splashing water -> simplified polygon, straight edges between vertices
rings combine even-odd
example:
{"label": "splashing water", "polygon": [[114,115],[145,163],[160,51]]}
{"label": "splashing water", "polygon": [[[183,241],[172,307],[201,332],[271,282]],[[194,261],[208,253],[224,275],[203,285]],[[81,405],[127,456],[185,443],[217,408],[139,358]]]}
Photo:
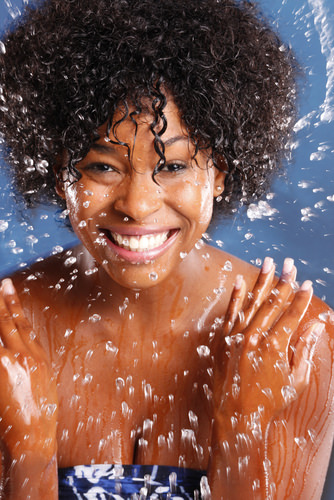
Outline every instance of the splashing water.
{"label": "splashing water", "polygon": [[[334,180],[332,170],[334,150],[334,6],[332,0],[303,0],[297,3],[293,0],[263,0],[259,3],[282,35],[286,44],[291,44],[302,66],[306,68],[306,88],[302,91],[300,117],[295,127],[296,137],[293,145],[294,163],[289,166],[286,175],[275,182],[270,193],[263,199],[247,208],[242,208],[231,220],[212,224],[209,234],[203,235],[204,240],[259,266],[265,255],[272,255],[280,268],[285,256],[294,257],[299,273],[299,279],[313,279],[316,294],[325,299],[330,305],[334,306],[334,272],[333,259],[334,233],[333,229],[334,211]],[[65,226],[54,223],[54,219],[64,221],[67,216],[67,210],[59,214],[51,207],[42,207],[24,216],[28,220],[23,224],[10,181],[3,174],[0,178],[0,256],[2,265],[1,274],[5,275],[38,257],[60,252],[77,242],[76,238]],[[18,18],[26,1],[0,0],[0,15],[3,25],[9,20]],[[191,439],[199,423],[195,412],[188,412],[190,429],[185,430],[183,439]],[[281,395],[288,403],[296,398],[292,386],[283,386]],[[295,444],[303,450],[308,439],[315,439],[310,428],[308,436],[295,436]],[[104,348],[111,355],[116,356],[119,349],[109,340]],[[210,350],[207,346],[199,345],[197,351],[200,358],[210,356]],[[261,369],[262,360],[251,353],[254,371]],[[143,389],[146,399],[152,399],[152,387],[145,383]],[[247,468],[247,456],[240,457],[239,464],[241,472]],[[115,383],[119,393],[124,389],[125,381],[118,377]],[[175,488],[177,477],[174,472],[170,477],[171,492]],[[204,479],[201,485],[202,498],[207,494],[207,484]],[[75,257],[68,256],[65,264],[70,267],[75,264]],[[95,323],[102,319],[96,314],[89,317],[90,322]],[[147,498],[147,486],[140,491],[140,498]],[[226,342],[242,342],[240,338],[226,338]],[[232,271],[231,263],[227,261],[223,270]],[[89,384],[91,375],[87,372],[83,381]],[[73,334],[69,328],[64,334],[65,339]],[[279,361],[275,367],[278,373],[283,370]],[[254,493],[260,487],[255,479],[253,486]],[[159,277],[152,272],[149,279],[156,281]],[[65,441],[69,438],[66,429],[61,437]],[[0,41],[0,54],[6,50],[4,44]],[[202,248],[204,241],[200,240],[196,245],[198,249]],[[38,169],[43,172],[45,164],[39,164]],[[123,412],[128,413],[128,407],[122,406]],[[239,390],[235,381],[235,396]],[[127,304],[121,306],[123,315]],[[83,228],[87,222],[83,221],[79,226]],[[270,470],[270,463],[266,462],[265,467]],[[87,275],[94,274],[97,270],[93,269]],[[181,253],[180,258],[186,258],[186,254]],[[171,394],[171,405],[175,401]],[[101,448],[106,445],[101,440]]]}

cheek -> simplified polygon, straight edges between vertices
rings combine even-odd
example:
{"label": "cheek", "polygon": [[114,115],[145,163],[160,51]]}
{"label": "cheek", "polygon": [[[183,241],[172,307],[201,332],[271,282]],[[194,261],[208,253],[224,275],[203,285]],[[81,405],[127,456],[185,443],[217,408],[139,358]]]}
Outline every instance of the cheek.
{"label": "cheek", "polygon": [[205,180],[200,174],[193,179],[183,183],[182,189],[176,190],[176,195],[178,206],[185,216],[192,220],[202,224],[207,224],[211,221],[213,206],[213,186],[209,176],[205,176]]}
{"label": "cheek", "polygon": [[70,219],[72,220],[76,220],[79,218],[80,208],[80,191],[79,187],[75,184],[70,184],[72,185],[66,185],[65,190],[65,196],[67,209],[69,210]]}
{"label": "cheek", "polygon": [[105,210],[108,203],[109,194],[107,189],[97,190],[82,184],[79,182],[66,187],[65,191],[67,208],[69,210],[69,214],[72,221],[78,224],[82,221],[92,217],[101,216],[101,217],[105,216]]}

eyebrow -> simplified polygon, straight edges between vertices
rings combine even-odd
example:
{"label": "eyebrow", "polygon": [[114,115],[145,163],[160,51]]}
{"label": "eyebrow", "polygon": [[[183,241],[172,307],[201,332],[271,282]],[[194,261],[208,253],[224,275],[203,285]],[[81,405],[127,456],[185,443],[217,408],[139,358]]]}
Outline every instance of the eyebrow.
{"label": "eyebrow", "polygon": [[189,137],[182,135],[183,136],[179,136],[173,137],[164,142],[165,147],[166,147],[170,146],[176,142],[180,141],[184,141],[189,142]]}
{"label": "eyebrow", "polygon": [[[108,154],[118,152],[114,145],[110,144],[109,146],[100,144],[98,143],[94,143],[91,148],[102,153]],[[168,147],[179,141],[184,141],[189,142],[189,138],[186,136],[176,136],[169,139],[164,142],[165,147]]]}

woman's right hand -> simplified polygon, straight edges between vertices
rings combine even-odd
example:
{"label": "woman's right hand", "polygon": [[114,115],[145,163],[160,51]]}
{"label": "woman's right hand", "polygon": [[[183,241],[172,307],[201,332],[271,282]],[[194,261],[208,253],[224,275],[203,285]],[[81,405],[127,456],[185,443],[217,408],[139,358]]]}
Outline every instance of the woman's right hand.
{"label": "woman's right hand", "polygon": [[34,456],[45,459],[45,464],[56,455],[56,428],[58,404],[57,399],[56,381],[52,378],[45,352],[35,339],[35,335],[23,312],[18,296],[10,279],[4,279],[0,291],[0,440],[5,461],[21,460],[23,456]]}

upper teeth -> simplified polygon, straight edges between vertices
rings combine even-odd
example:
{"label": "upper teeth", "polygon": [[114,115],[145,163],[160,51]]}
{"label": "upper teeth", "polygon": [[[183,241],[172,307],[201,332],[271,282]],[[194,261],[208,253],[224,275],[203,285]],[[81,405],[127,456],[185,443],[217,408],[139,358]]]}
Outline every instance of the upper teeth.
{"label": "upper teeth", "polygon": [[139,252],[156,248],[163,244],[167,239],[168,235],[168,231],[164,232],[139,236],[122,235],[120,234],[111,232],[112,236],[118,245],[128,250],[135,251]]}

